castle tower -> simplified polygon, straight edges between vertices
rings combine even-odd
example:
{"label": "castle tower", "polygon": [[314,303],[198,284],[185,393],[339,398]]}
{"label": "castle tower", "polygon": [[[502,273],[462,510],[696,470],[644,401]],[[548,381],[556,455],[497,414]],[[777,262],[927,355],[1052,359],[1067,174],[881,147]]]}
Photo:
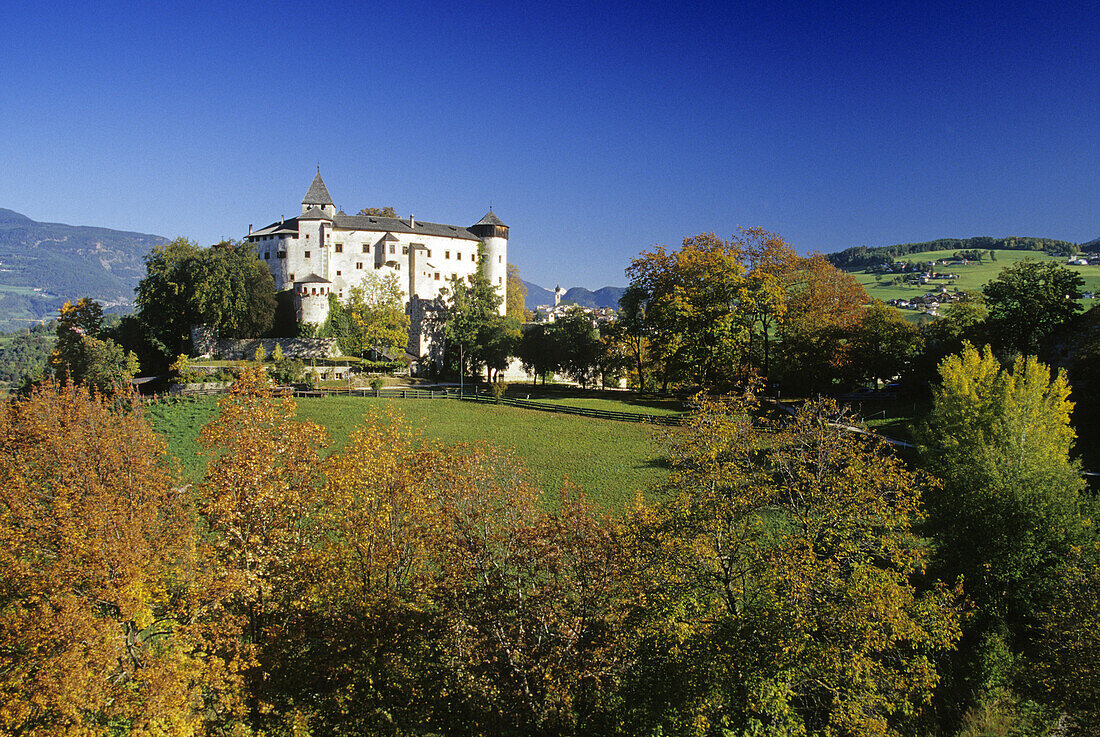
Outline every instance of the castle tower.
{"label": "castle tower", "polygon": [[484,274],[498,291],[502,299],[499,309],[501,315],[506,314],[507,298],[507,247],[509,228],[491,210],[477,223],[468,229],[472,233],[480,238],[483,244],[486,258],[484,269]]}
{"label": "castle tower", "polygon": [[335,204],[325,184],[322,179],[318,168],[318,171],[302,201],[302,213],[305,214],[311,207],[319,207],[322,213],[330,218],[336,214]]}
{"label": "castle tower", "polygon": [[305,323],[323,324],[327,319],[329,311],[328,295],[332,290],[332,282],[315,274],[310,275],[294,282],[295,300],[298,322]]}
{"label": "castle tower", "polygon": [[564,292],[560,285],[557,285],[554,291],[554,305],[555,307],[559,306]]}

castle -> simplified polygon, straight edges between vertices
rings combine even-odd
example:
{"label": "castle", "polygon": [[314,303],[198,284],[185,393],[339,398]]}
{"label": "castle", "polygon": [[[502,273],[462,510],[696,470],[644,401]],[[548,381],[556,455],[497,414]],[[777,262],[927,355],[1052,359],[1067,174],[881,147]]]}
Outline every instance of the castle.
{"label": "castle", "polygon": [[299,322],[321,324],[328,317],[328,295],[333,292],[341,299],[369,273],[398,274],[411,320],[409,352],[420,357],[430,348],[430,338],[425,333],[424,318],[429,305],[438,305],[441,291],[452,277],[464,278],[477,272],[480,252],[484,252],[484,274],[502,297],[500,312],[504,314],[506,304],[508,227],[490,210],[478,223],[466,227],[418,221],[411,214],[408,219],[366,215],[350,215],[338,210],[318,171],[301,202],[301,214],[253,231],[251,225],[246,240],[254,245],[259,257],[267,263],[278,291],[294,289],[294,302]]}

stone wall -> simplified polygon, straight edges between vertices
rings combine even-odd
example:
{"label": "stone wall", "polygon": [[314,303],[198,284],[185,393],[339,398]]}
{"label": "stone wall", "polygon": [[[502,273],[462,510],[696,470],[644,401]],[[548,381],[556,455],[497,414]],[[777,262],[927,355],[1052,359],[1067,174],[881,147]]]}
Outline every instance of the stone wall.
{"label": "stone wall", "polygon": [[302,338],[227,339],[218,337],[217,330],[210,326],[194,324],[191,328],[192,358],[217,358],[227,360],[248,360],[254,357],[257,347],[263,346],[266,355],[270,357],[274,351],[276,345],[280,345],[286,357],[303,359],[340,357],[342,354],[334,339]]}
{"label": "stone wall", "polygon": [[299,358],[303,359],[339,357],[343,356],[334,338],[281,338],[277,339],[218,339],[210,356],[228,360],[245,360],[254,358],[257,347],[262,346],[266,356],[271,357],[276,345],[280,345],[285,356],[289,358]]}

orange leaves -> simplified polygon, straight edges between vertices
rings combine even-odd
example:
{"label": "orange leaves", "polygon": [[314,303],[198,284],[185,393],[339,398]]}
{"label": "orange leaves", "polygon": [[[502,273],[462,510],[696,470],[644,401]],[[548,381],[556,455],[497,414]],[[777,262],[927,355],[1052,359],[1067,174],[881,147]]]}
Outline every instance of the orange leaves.
{"label": "orange leaves", "polygon": [[0,731],[33,734],[93,734],[108,720],[128,720],[137,735],[155,724],[170,724],[163,734],[190,734],[197,726],[195,686],[204,666],[189,655],[187,624],[177,621],[176,600],[187,593],[187,571],[191,565],[191,522],[186,498],[164,466],[164,445],[143,422],[138,407],[112,406],[78,388],[46,385],[25,400],[7,405],[0,415],[0,580],[6,581],[0,618]]}

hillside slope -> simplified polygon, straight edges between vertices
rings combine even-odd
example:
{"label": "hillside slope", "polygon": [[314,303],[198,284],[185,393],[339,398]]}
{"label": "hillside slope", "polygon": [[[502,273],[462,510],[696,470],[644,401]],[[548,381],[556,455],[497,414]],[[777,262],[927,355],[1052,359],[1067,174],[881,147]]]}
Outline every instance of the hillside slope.
{"label": "hillside slope", "polygon": [[124,307],[132,304],[135,286],[144,274],[143,256],[153,246],[168,241],[161,236],[96,227],[37,222],[17,212],[0,208],[0,331],[24,327],[31,321],[52,317],[64,301],[86,296],[99,300],[106,306]]}

